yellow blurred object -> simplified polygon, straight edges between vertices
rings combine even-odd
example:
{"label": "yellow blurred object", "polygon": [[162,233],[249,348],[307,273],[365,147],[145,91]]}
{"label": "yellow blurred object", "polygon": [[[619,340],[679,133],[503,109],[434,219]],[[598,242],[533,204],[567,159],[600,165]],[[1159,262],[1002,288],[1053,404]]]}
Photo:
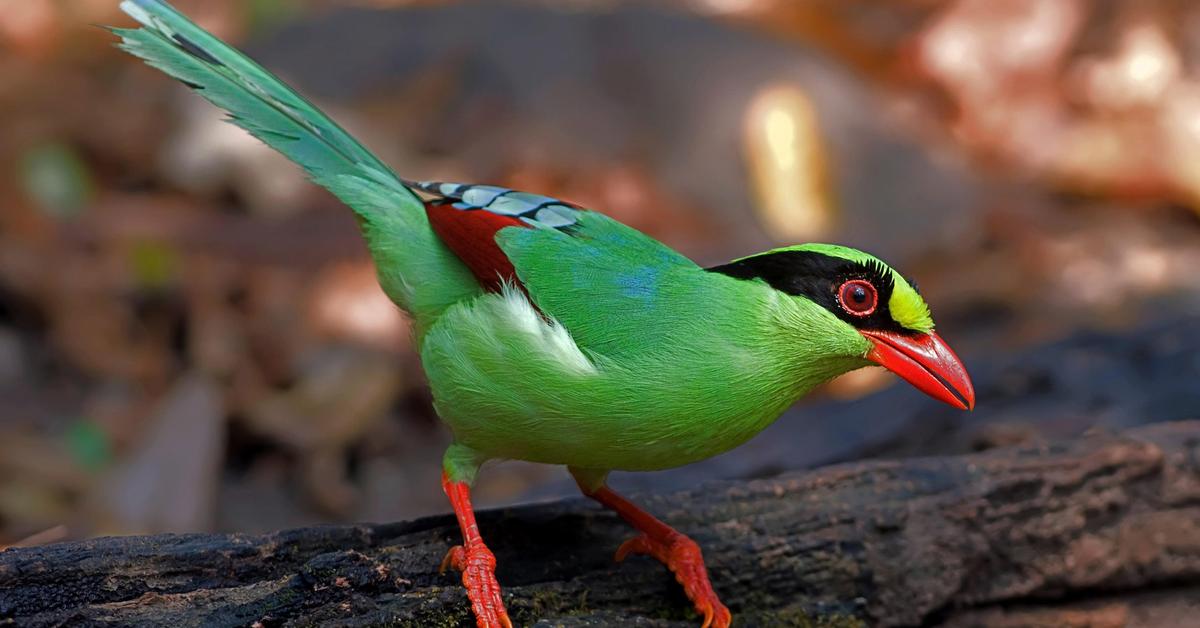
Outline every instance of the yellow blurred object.
{"label": "yellow blurred object", "polygon": [[815,108],[804,91],[792,85],[778,85],[766,89],[757,96],[748,109],[745,125],[745,144],[750,178],[760,218],[769,234],[777,240],[790,242],[818,239],[830,232],[836,221],[836,212],[825,146]]}
{"label": "yellow blurred object", "polygon": [[1193,210],[1200,213],[1200,81],[1179,82],[1173,87],[1165,105],[1161,131],[1166,143],[1168,157],[1166,161],[1176,187]]}
{"label": "yellow blurred object", "polygon": [[766,0],[699,0],[691,4],[700,12],[717,14],[731,14],[735,15],[753,12],[761,12],[769,8],[772,3]]}

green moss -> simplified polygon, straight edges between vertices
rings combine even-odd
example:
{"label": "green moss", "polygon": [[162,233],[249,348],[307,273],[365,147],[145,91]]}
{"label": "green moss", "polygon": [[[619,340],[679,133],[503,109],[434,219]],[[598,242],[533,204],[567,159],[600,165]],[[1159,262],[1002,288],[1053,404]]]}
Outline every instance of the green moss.
{"label": "green moss", "polygon": [[556,590],[551,589],[549,590],[538,590],[534,591],[529,604],[529,611],[535,616],[542,616],[546,614],[550,611],[558,611],[563,609],[565,605],[561,594]]}

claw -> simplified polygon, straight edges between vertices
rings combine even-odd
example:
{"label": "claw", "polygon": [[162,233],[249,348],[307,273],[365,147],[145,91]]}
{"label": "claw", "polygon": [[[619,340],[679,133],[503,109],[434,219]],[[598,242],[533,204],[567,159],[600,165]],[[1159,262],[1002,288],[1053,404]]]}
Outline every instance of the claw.
{"label": "claw", "polygon": [[644,535],[627,539],[618,549],[614,557],[615,562],[623,562],[630,554],[637,555],[649,555],[651,552],[647,537]]}
{"label": "claw", "polygon": [[439,575],[443,575],[450,567],[459,564],[464,564],[463,554],[464,550],[460,544],[451,548],[446,554],[440,564],[438,571]]}
{"label": "claw", "polygon": [[630,554],[649,554],[666,565],[675,575],[699,614],[703,616],[703,628],[728,628],[732,620],[731,613],[720,601],[712,588],[699,546],[693,541],[627,500],[602,484],[597,488],[594,484],[594,474],[572,469],[582,491],[588,496],[615,512],[643,534],[625,541],[617,550],[614,560],[621,562]]}
{"label": "claw", "polygon": [[732,619],[730,611],[720,602],[711,585],[699,546],[686,536],[677,533],[669,542],[656,541],[644,534],[627,540],[617,550],[615,560],[620,562],[630,555],[650,555],[662,562],[673,572],[697,611],[704,618],[701,628],[728,628]]}

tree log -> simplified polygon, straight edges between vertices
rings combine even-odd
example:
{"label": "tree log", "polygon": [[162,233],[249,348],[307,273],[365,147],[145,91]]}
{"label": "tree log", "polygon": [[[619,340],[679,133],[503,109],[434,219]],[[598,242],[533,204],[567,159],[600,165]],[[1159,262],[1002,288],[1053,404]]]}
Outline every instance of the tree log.
{"label": "tree log", "polygon": [[[1119,434],[1095,434],[1067,443],[999,449],[966,456],[854,463],[745,483],[715,483],[677,494],[637,496],[646,507],[690,535],[703,547],[715,587],[742,626],[938,625],[1061,626],[1183,625],[1200,615],[1200,421],[1151,425]],[[459,536],[453,518],[446,516],[394,524],[315,527],[256,536],[199,534],[106,538],[0,552],[0,625],[267,626],[341,625],[473,626],[457,575],[436,573],[442,557]],[[583,499],[480,512],[481,530],[498,557],[498,573],[513,620],[521,626],[695,626],[699,622],[668,571],[644,556],[613,564],[612,553],[631,531],[614,516]]]}

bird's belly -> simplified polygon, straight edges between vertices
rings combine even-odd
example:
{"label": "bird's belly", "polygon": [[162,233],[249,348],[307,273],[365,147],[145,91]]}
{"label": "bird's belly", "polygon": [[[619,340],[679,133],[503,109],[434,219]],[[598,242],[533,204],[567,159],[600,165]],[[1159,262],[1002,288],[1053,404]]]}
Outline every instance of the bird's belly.
{"label": "bird's belly", "polygon": [[705,459],[739,445],[763,429],[804,391],[791,383],[780,385],[773,362],[738,346],[701,336],[693,344],[682,338],[671,350],[617,358],[585,353],[561,327],[547,321],[517,294],[489,295],[449,309],[423,339],[421,354],[439,416],[451,427],[456,441],[486,458],[505,458],[599,469],[650,470],[669,468]]}
{"label": "bird's belly", "polygon": [[514,459],[587,468],[639,471],[666,469],[697,462],[736,447],[758,433],[781,413],[787,403],[763,403],[735,412],[720,404],[704,407],[660,389],[651,403],[637,404],[628,399],[613,398],[610,404],[579,403],[575,408],[565,408],[558,404],[514,412],[503,404],[489,404],[483,399],[467,404],[462,394],[453,396],[461,403],[447,403],[434,391],[439,413],[454,432],[456,441],[490,458]]}

